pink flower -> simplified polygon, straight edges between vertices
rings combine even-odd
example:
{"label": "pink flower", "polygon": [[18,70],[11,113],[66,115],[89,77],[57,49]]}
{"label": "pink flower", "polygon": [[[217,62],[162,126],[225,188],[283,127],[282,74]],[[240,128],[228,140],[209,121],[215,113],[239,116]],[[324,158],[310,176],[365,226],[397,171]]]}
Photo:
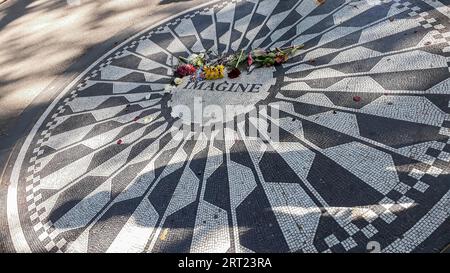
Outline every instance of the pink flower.
{"label": "pink flower", "polygon": [[276,58],[275,56],[275,61],[278,65],[279,64],[286,62],[288,59],[288,55],[283,53],[277,53]]}
{"label": "pink flower", "polygon": [[249,67],[253,64],[253,60],[252,55],[250,52],[248,55],[247,62]]}

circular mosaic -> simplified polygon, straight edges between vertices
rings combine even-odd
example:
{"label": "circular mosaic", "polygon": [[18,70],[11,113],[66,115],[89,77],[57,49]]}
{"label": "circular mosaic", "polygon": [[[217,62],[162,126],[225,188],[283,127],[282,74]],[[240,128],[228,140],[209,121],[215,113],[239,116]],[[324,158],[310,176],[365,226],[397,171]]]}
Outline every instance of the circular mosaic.
{"label": "circular mosaic", "polygon": [[[449,70],[450,42],[448,7],[437,1],[351,1],[347,0],[319,1],[243,0],[214,2],[172,18],[131,38],[92,65],[51,104],[29,135],[15,163],[8,195],[8,221],[17,251],[97,252],[368,252],[373,246],[384,252],[438,251],[445,243],[445,230],[449,230],[450,187],[449,178],[450,144],[450,74]],[[168,88],[178,57],[209,50],[223,54],[258,48],[266,49],[301,44],[306,46],[281,66],[246,71],[237,79],[183,83],[175,88]]]}

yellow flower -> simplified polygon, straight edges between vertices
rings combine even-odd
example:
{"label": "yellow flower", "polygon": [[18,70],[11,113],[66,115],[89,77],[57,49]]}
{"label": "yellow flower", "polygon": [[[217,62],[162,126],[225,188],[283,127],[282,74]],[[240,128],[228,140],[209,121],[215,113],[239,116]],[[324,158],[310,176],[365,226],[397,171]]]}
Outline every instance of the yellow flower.
{"label": "yellow flower", "polygon": [[204,69],[205,77],[208,80],[214,80],[225,77],[224,76],[224,66],[222,65],[218,65],[214,66],[204,66],[203,71]]}

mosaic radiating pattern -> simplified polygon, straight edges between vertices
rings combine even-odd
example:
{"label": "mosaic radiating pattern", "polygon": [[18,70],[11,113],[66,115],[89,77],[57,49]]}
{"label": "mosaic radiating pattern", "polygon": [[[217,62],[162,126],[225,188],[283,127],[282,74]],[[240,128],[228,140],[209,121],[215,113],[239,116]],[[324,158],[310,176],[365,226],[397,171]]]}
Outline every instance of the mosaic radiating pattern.
{"label": "mosaic radiating pattern", "polygon": [[[445,230],[449,231],[450,183],[449,171],[450,151],[450,74],[449,70],[450,40],[448,9],[444,1],[357,1],[339,0],[319,1],[243,0],[212,3],[172,19],[129,40],[95,65],[67,90],[66,94],[54,103],[30,136],[23,161],[19,159],[17,214],[27,243],[32,251],[83,252],[366,252],[369,241],[378,242],[383,252],[437,251],[446,243]],[[177,57],[208,50],[223,54],[260,47],[272,48],[301,44],[306,46],[282,66],[245,72],[235,83],[260,84],[258,92],[212,90],[207,84],[197,90],[187,90],[187,85],[173,90],[167,88]],[[280,139],[272,141],[261,129],[257,139],[240,138],[258,123],[244,111],[232,116],[231,121],[244,117],[233,129],[210,125],[211,134],[200,134],[197,138],[174,137],[181,133],[176,125],[183,118],[173,114],[175,105],[193,103],[194,96],[201,97],[205,105],[245,104],[259,107],[263,116],[277,106],[280,111],[279,121],[268,118],[268,126],[279,129]]]}

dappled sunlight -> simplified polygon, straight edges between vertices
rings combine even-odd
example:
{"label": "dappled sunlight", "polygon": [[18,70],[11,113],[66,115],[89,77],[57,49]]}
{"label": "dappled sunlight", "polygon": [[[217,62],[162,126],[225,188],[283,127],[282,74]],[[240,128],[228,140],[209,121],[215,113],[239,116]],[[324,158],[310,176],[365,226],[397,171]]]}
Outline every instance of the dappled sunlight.
{"label": "dappled sunlight", "polygon": [[[23,0],[25,1],[8,1],[0,6],[0,39],[2,43],[0,50],[0,86],[0,123],[2,130],[6,130],[6,121],[17,115],[32,102],[35,97],[57,78],[64,82],[82,71],[70,69],[71,64],[79,62],[79,58],[88,56],[92,58],[99,57],[123,40],[110,40],[119,33],[124,39],[145,28],[173,14],[186,8],[187,4],[179,3],[163,5],[156,10],[159,0],[146,0],[130,1],[126,0],[106,1],[85,0],[68,2],[43,0],[37,1]],[[93,46],[107,42],[97,51],[92,50]],[[189,3],[200,3],[205,1],[196,0]]]}

